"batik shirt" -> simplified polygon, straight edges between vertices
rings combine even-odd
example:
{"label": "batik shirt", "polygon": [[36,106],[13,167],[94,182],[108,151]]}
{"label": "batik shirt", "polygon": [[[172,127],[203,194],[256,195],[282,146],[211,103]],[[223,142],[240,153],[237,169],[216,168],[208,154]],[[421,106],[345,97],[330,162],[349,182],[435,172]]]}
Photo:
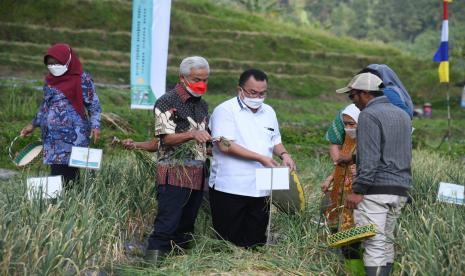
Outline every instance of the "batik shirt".
{"label": "batik shirt", "polygon": [[[154,110],[155,120],[155,135],[160,137],[165,135],[185,132],[193,130],[206,130],[207,123],[208,107],[207,103],[200,98],[193,97],[186,91],[182,85],[177,85],[174,89],[168,92],[157,100]],[[204,143],[196,143],[193,141],[191,142],[192,148],[187,155],[181,157],[185,160],[196,160],[205,161],[206,157],[206,148]],[[161,139],[159,150],[159,160],[168,160],[176,157],[176,150],[183,145],[173,146],[168,146],[163,143],[163,139]]]}
{"label": "batik shirt", "polygon": [[63,93],[55,88],[50,86],[46,83],[43,88],[44,94],[44,98],[42,103],[32,122],[33,125],[41,128],[41,132],[44,149],[44,164],[68,164],[72,146],[88,147],[90,140],[89,138],[91,129],[100,129],[100,121],[101,107],[99,101],[91,75],[87,73],[83,73],[81,77],[81,83],[85,108],[87,109],[86,119],[83,119],[76,111],[70,102]]}
{"label": "batik shirt", "polygon": [[174,89],[168,92],[157,100],[154,110],[155,122],[155,134],[159,139],[157,174],[157,184],[161,185],[167,184],[200,190],[204,180],[204,162],[207,156],[205,143],[198,143],[194,140],[188,141],[180,145],[172,146],[166,145],[163,140],[165,135],[180,133],[196,130],[206,130],[207,123],[208,109],[207,103],[200,98],[194,97],[189,94],[182,85],[178,84]]}

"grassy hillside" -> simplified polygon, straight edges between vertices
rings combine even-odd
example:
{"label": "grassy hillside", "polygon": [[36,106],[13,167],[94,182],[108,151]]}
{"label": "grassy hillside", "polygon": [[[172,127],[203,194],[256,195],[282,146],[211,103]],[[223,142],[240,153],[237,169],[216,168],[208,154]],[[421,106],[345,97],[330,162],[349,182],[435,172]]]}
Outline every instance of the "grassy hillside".
{"label": "grassy hillside", "polygon": [[[382,45],[331,36],[319,31],[286,25],[244,12],[224,9],[207,1],[173,1],[169,55],[170,72],[168,79],[171,84],[176,80],[178,62],[185,56],[196,54],[208,57],[213,71],[211,82],[212,92],[229,92],[236,82],[237,74],[245,68],[253,66],[262,68],[272,75],[272,90],[280,94],[313,96],[323,93],[331,93],[334,88],[342,84],[355,72],[370,63],[387,63],[400,73],[413,94],[433,85],[433,73],[429,64],[404,56],[398,50]],[[44,70],[40,62],[42,54],[49,44],[63,40],[74,46],[81,57],[86,69],[93,73],[95,79],[101,82],[128,83],[131,15],[131,3],[124,1],[63,1],[58,4],[52,1],[18,1],[7,0],[1,2],[0,17],[0,57],[3,74],[13,74],[20,71],[39,77]],[[429,77],[417,78],[414,73]]]}
{"label": "grassy hillside", "polygon": [[[140,243],[149,234],[156,204],[153,188],[153,162],[149,156],[139,152],[126,152],[107,146],[113,136],[143,139],[150,137],[153,123],[151,111],[129,110],[129,75],[131,2],[122,0],[87,0],[75,1],[27,0],[23,1],[1,0],[0,5],[0,93],[0,119],[3,125],[0,131],[0,167],[13,168],[6,151],[10,142],[33,117],[42,98],[41,80],[46,72],[42,62],[42,56],[47,47],[54,42],[69,42],[78,53],[86,69],[93,75],[96,82],[115,85],[97,86],[104,112],[117,114],[133,128],[126,133],[110,122],[104,121],[102,131],[103,139],[96,147],[104,148],[105,156],[102,171],[89,175],[82,191],[77,190],[58,199],[54,204],[41,200],[29,201],[25,196],[25,177],[46,174],[46,168],[37,164],[21,171],[17,177],[7,182],[0,181],[0,274],[59,274],[90,273],[100,270],[114,274],[132,275],[136,273],[167,274],[200,274],[222,272],[249,274],[298,274],[323,273],[332,275],[345,273],[339,253],[326,248],[313,220],[318,219],[319,190],[318,185],[332,169],[326,154],[327,143],[322,138],[336,111],[349,103],[345,96],[335,95],[334,89],[346,84],[353,74],[369,63],[387,63],[398,73],[420,105],[425,99],[433,102],[434,120],[415,119],[414,203],[407,208],[400,225],[399,256],[395,271],[410,274],[459,274],[464,271],[462,234],[465,230],[463,209],[433,202],[439,181],[461,183],[465,181],[463,171],[464,161],[459,159],[465,151],[464,129],[465,114],[453,104],[453,130],[452,149],[456,156],[446,156],[448,143],[440,143],[447,126],[442,92],[436,83],[436,65],[404,55],[393,47],[327,35],[320,31],[283,24],[260,16],[219,6],[207,0],[173,1],[169,55],[168,86],[175,85],[179,61],[187,55],[204,55],[210,62],[212,70],[206,100],[212,108],[233,94],[239,73],[245,68],[258,67],[269,72],[271,95],[266,101],[276,109],[284,142],[297,162],[298,170],[306,194],[307,208],[301,216],[290,216],[274,211],[273,231],[282,235],[277,245],[255,251],[243,250],[214,239],[208,212],[202,209],[196,227],[196,245],[186,255],[170,256],[161,270],[140,267],[138,254],[127,250],[127,243]],[[451,225],[455,231],[447,231],[444,225]],[[439,145],[441,154],[432,152]],[[459,91],[453,90],[453,100]]]}

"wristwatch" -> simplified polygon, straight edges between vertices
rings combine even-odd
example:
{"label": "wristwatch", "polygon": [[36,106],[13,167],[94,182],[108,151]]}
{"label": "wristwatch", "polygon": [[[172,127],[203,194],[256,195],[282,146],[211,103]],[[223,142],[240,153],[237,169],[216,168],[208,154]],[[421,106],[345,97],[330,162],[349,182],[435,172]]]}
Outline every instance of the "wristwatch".
{"label": "wristwatch", "polygon": [[280,159],[283,160],[283,156],[284,154],[288,154],[288,155],[290,154],[286,151],[284,151],[280,153],[279,156]]}

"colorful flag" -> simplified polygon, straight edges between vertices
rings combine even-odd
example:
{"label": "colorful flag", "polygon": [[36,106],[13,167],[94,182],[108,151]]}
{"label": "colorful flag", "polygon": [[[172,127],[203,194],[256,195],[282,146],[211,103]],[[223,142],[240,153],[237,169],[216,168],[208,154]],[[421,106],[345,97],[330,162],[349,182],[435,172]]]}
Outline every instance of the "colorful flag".
{"label": "colorful flag", "polygon": [[444,0],[443,5],[443,19],[442,26],[441,41],[440,45],[433,58],[433,62],[440,62],[439,69],[438,68],[439,75],[439,79],[441,83],[449,83],[449,64],[448,41],[449,32],[448,23],[448,4],[452,0]]}
{"label": "colorful flag", "polygon": [[153,109],[156,99],[165,93],[169,35],[170,17],[171,0],[133,0],[133,10],[131,42],[131,109]]}

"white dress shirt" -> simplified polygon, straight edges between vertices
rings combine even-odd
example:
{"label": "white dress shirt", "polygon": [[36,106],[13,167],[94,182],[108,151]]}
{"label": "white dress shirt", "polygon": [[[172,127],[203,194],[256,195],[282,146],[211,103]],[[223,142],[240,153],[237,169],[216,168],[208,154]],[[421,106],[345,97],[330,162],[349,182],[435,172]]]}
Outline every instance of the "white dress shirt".
{"label": "white dress shirt", "polygon": [[[254,113],[241,101],[238,96],[224,102],[215,108],[210,119],[209,125],[213,138],[224,137],[241,146],[249,150],[272,158],[274,146],[281,143],[281,136],[279,131],[279,127],[275,112],[271,106],[264,104]],[[232,194],[254,197],[258,197],[269,196],[269,190],[256,190],[255,178],[255,169],[264,167],[261,163],[222,153],[215,142],[213,150],[213,161],[211,167],[211,172],[209,182],[209,186],[219,191]]]}

